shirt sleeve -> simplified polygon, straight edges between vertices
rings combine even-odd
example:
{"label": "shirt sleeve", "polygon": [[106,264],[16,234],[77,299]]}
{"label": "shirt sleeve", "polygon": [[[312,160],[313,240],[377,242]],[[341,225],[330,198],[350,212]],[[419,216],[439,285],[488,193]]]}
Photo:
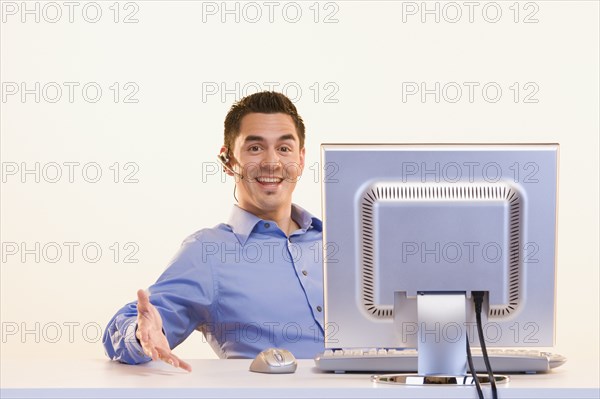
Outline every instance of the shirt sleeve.
{"label": "shirt sleeve", "polygon": [[[150,301],[157,309],[161,316],[163,324],[163,329],[172,350],[182,342],[199,326],[210,321],[215,294],[215,287],[212,268],[209,262],[203,262],[202,255],[203,243],[195,235],[185,241],[177,254],[155,284],[149,287]],[[103,336],[103,343],[107,356],[111,359],[130,364],[137,364],[147,362],[152,359],[144,354],[140,344],[135,335],[137,316],[137,300],[126,305],[117,312],[109,322]]]}

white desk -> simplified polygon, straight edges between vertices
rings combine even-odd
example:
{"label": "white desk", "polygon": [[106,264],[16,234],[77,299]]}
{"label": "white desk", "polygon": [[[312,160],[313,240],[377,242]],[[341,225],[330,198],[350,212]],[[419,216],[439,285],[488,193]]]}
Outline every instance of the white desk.
{"label": "white desk", "polygon": [[[190,360],[193,370],[190,374],[155,361],[144,365],[129,366],[103,359],[85,360],[49,360],[39,361],[2,359],[0,366],[0,398],[111,398],[179,398],[202,397],[235,398],[290,398],[313,397],[338,398],[477,398],[475,387],[445,387],[439,386],[405,387],[372,384],[369,374],[338,374],[322,373],[315,369],[313,360],[300,360],[298,369],[295,374],[279,375],[258,374],[247,371],[251,360]],[[598,375],[592,375],[598,368],[589,369],[568,363],[551,373],[534,375],[513,375],[509,384],[499,386],[499,398],[599,398]],[[486,388],[485,397],[491,397],[491,392]]]}

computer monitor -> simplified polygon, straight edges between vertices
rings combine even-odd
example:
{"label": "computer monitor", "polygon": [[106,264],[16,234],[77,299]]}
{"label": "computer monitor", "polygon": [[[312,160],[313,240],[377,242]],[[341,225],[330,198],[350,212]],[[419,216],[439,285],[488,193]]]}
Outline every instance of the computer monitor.
{"label": "computer monitor", "polygon": [[[325,348],[419,348],[419,374],[455,373],[465,367],[465,335],[474,346],[480,345],[476,332],[472,292],[484,291],[483,329],[487,347],[546,347],[554,345],[557,184],[558,144],[323,144],[321,153],[324,230]],[[455,363],[457,349],[464,356]]]}

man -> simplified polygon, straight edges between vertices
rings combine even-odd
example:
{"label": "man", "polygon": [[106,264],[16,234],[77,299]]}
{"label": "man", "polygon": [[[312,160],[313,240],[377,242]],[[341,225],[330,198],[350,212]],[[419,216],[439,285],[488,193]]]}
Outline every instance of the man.
{"label": "man", "polygon": [[148,291],[138,290],[138,301],[127,304],[109,322],[103,338],[106,353],[111,359],[133,364],[159,359],[191,372],[191,367],[170,351],[197,329],[202,331],[217,354],[223,358],[251,358],[266,348],[275,346],[289,349],[297,358],[310,358],[323,349],[323,294],[321,252],[322,222],[292,202],[292,194],[304,168],[305,152],[304,144],[305,130],[303,122],[292,102],[280,93],[262,92],[245,97],[232,106],[225,120],[224,145],[219,156],[228,175],[234,177],[238,203],[234,206],[228,223],[194,233],[183,242],[181,249],[157,281]]}

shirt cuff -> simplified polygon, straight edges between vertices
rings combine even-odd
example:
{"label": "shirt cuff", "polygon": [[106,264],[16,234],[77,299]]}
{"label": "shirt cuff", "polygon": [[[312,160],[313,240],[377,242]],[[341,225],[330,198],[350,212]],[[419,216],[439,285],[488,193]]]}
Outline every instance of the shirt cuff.
{"label": "shirt cuff", "polygon": [[137,328],[137,318],[133,317],[132,320],[128,321],[124,326],[126,334],[125,335],[125,345],[129,353],[135,362],[136,363],[144,363],[152,360],[152,358],[146,355],[143,351],[141,344],[137,338],[136,334]]}

